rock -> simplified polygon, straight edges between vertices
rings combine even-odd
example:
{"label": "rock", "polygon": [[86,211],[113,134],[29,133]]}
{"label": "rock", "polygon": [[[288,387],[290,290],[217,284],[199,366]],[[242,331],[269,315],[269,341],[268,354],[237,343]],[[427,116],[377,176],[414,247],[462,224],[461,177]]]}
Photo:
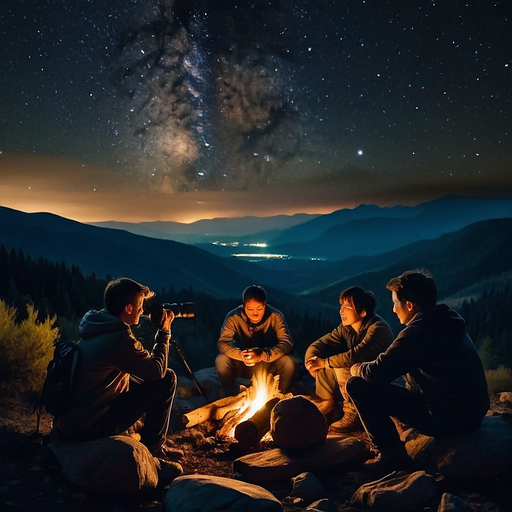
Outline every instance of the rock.
{"label": "rock", "polygon": [[512,466],[512,429],[501,416],[486,416],[479,430],[469,435],[455,438],[443,439],[436,439],[422,435],[411,429],[404,432],[401,437],[406,443],[406,447],[410,456],[425,467],[430,467],[440,472],[444,477],[459,480],[480,480],[484,478],[491,479],[509,471]]}
{"label": "rock", "polygon": [[257,484],[268,482],[288,480],[302,472],[323,472],[335,469],[357,466],[369,458],[370,453],[364,441],[353,437],[344,438],[336,437],[329,437],[322,443],[300,451],[286,452],[278,448],[243,456],[235,460],[233,464],[233,469],[236,476],[243,480]]}
{"label": "rock", "polygon": [[270,421],[270,431],[274,442],[277,447],[286,450],[293,450],[306,448],[322,442],[327,438],[328,426],[325,417],[319,410],[314,403],[303,396],[299,395],[280,400],[276,405],[272,411]]}
{"label": "rock", "polygon": [[499,394],[499,401],[503,403],[510,404],[512,404],[512,392],[503,392]]}
{"label": "rock", "polygon": [[402,511],[414,510],[422,507],[425,503],[436,495],[437,485],[434,477],[423,471],[416,472],[403,474],[397,473],[391,473],[376,481],[370,482],[363,485],[355,492],[350,501],[351,504],[364,508],[370,508],[375,510],[399,512]]}
{"label": "rock", "polygon": [[168,512],[204,512],[221,510],[228,512],[282,512],[283,508],[279,500],[271,493],[262,487],[228,478],[205,475],[187,475],[176,478],[166,493],[163,502],[164,510]]}
{"label": "rock", "polygon": [[313,512],[337,512],[338,508],[335,502],[331,500],[323,498],[325,499],[318,500],[310,504],[306,509],[307,510]]}
{"label": "rock", "polygon": [[86,489],[106,493],[133,493],[139,491],[143,488],[155,488],[158,483],[157,461],[150,453],[146,446],[128,436],[119,435],[78,443],[50,443],[48,446],[59,462],[65,477],[71,482]]}
{"label": "rock", "polygon": [[472,512],[475,510],[473,508],[460,498],[449,493],[444,493],[441,497],[440,503],[437,512]]}
{"label": "rock", "polygon": [[306,501],[310,501],[319,498],[323,495],[325,495],[325,489],[315,475],[309,472],[304,472],[292,478],[292,495],[300,497]]}

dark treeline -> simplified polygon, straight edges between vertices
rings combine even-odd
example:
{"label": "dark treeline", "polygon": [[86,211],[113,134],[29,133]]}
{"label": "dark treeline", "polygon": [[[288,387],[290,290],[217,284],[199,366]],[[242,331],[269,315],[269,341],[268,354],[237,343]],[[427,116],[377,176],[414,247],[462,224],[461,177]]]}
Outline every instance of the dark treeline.
{"label": "dark treeline", "polygon": [[[17,308],[20,321],[26,316],[26,304],[33,304],[42,320],[48,316],[55,317],[62,338],[78,339],[78,322],[87,310],[103,308],[103,293],[110,276],[100,280],[93,274],[85,277],[77,266],[68,267],[63,263],[54,263],[42,258],[33,259],[19,250],[12,249],[8,252],[2,244],[0,250],[0,297],[6,304]],[[241,297],[233,300],[218,299],[210,295],[195,291],[191,288],[178,290],[170,286],[156,291],[155,300],[163,302],[194,302],[196,313],[193,319],[176,319],[173,324],[172,332],[182,348],[188,363],[194,370],[212,366],[217,353],[216,342],[226,313],[241,303]],[[307,346],[315,339],[334,327],[331,321],[327,321],[320,315],[312,315],[298,312],[286,304],[272,303],[284,313],[294,338],[297,355],[302,358]],[[150,347],[154,329],[147,321],[142,321],[139,327],[134,327],[137,336]],[[177,358],[178,367],[182,362]]]}
{"label": "dark treeline", "polygon": [[503,288],[484,292],[479,298],[464,302],[459,309],[460,313],[466,319],[468,331],[478,347],[485,366],[489,368],[495,368],[500,365],[512,368],[512,298],[509,284]]}
{"label": "dark treeline", "polygon": [[[56,318],[56,324],[63,338],[78,339],[78,324],[84,313],[90,309],[103,307],[103,291],[110,277],[99,279],[93,274],[85,277],[77,266],[68,267],[63,263],[54,263],[42,258],[35,259],[25,255],[21,250],[7,250],[0,245],[0,298],[9,305],[17,308],[20,321],[25,317],[27,304],[34,304],[41,320],[48,316]],[[162,302],[193,302],[197,305],[194,319],[176,319],[173,325],[173,334],[186,355],[187,362],[194,370],[212,366],[217,353],[216,342],[225,314],[241,303],[241,297],[230,300],[221,299],[190,289],[175,290],[172,285],[157,291],[155,299]],[[466,320],[469,333],[479,349],[486,367],[493,368],[502,365],[512,368],[512,298],[508,287],[484,293],[478,298],[463,302],[457,309]],[[336,326],[336,318],[299,312],[287,303],[273,302],[270,297],[269,302],[284,313],[293,336],[296,354],[301,358],[310,343]],[[151,345],[154,328],[144,321],[135,329],[139,338]]]}

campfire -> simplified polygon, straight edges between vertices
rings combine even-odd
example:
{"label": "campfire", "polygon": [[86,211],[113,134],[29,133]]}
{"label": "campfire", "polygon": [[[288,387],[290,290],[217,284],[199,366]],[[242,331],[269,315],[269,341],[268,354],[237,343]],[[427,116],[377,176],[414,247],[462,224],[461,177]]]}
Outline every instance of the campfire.
{"label": "campfire", "polygon": [[235,440],[246,449],[254,448],[268,432],[270,428],[270,416],[273,408],[279,400],[292,395],[284,395],[278,391],[279,379],[263,370],[254,373],[250,386],[243,389],[238,395],[222,398],[191,411],[183,416],[183,422],[187,428],[212,420],[219,422],[219,426],[216,432],[216,438],[224,440]]}

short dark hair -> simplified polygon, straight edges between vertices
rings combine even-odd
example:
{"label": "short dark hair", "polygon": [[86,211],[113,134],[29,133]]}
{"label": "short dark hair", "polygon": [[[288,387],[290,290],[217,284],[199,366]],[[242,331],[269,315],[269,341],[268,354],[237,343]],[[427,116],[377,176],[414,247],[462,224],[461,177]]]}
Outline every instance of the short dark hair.
{"label": "short dark hair", "polygon": [[267,300],[267,295],[265,290],[263,287],[256,285],[251,285],[244,290],[242,294],[242,301],[244,305],[250,300],[255,300],[262,303],[266,304]]}
{"label": "short dark hair", "polygon": [[339,298],[340,302],[346,300],[352,304],[359,315],[364,309],[367,315],[369,316],[373,315],[376,305],[376,299],[374,293],[357,286],[352,286],[342,291]]}
{"label": "short dark hair", "polygon": [[134,303],[137,297],[141,295],[141,294],[146,295],[150,292],[149,288],[129,278],[122,277],[110,281],[107,285],[104,292],[104,299],[105,309],[112,315],[118,317],[123,311],[126,305]]}
{"label": "short dark hair", "polygon": [[401,303],[408,301],[416,305],[422,311],[433,309],[437,302],[437,287],[434,279],[428,270],[422,269],[407,271],[399,276],[392,279],[386,285],[387,289],[395,292],[398,299]]}

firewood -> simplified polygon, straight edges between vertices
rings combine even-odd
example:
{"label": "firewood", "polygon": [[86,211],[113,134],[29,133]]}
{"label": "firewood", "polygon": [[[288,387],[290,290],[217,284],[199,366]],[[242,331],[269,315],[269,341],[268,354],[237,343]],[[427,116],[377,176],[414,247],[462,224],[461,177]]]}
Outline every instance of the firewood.
{"label": "firewood", "polygon": [[263,437],[270,429],[270,419],[272,410],[279,401],[279,397],[275,397],[270,400],[249,419],[238,424],[235,429],[234,434],[235,439],[245,448],[243,449],[255,448]]}
{"label": "firewood", "polygon": [[182,423],[188,428],[212,419],[221,419],[230,410],[237,407],[234,405],[239,402],[244,402],[246,394],[245,390],[237,395],[221,398],[216,401],[209,403],[190,411],[182,416]]}

